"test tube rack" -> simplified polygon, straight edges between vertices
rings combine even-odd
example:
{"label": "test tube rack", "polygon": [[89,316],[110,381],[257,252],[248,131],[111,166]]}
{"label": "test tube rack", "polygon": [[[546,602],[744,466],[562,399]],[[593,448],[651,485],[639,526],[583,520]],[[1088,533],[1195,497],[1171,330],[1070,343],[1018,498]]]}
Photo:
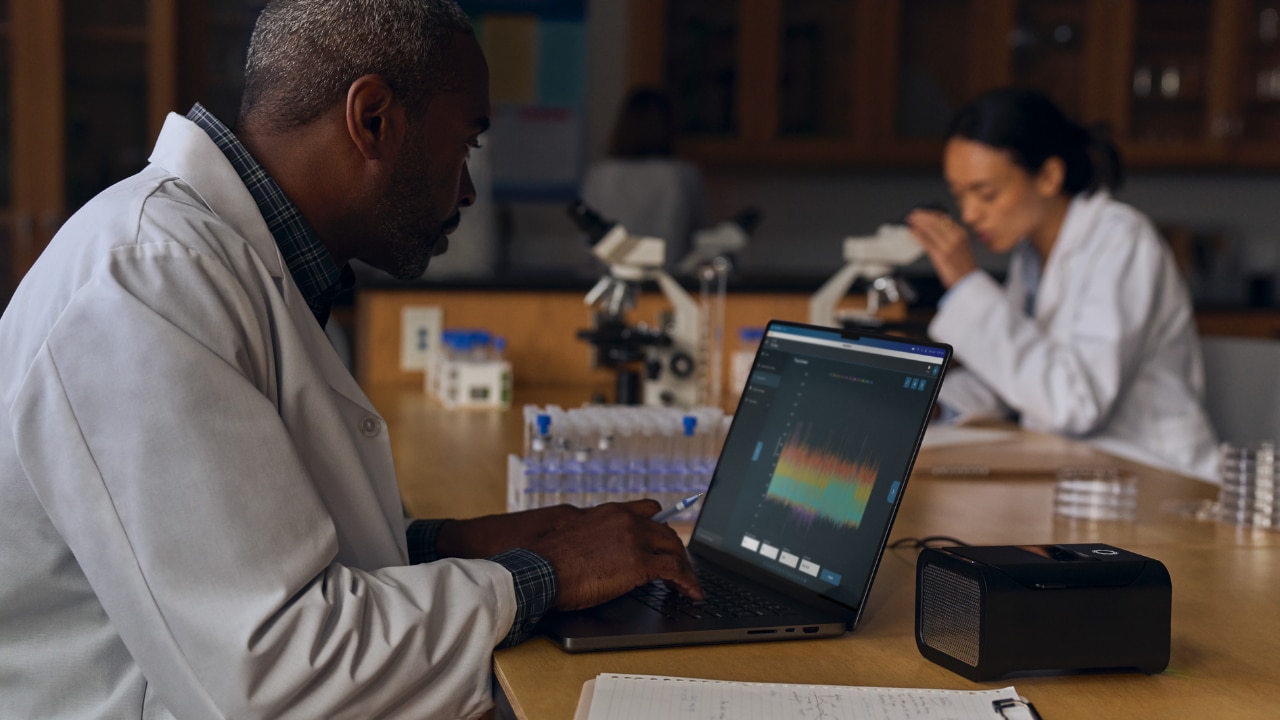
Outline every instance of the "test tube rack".
{"label": "test tube rack", "polygon": [[[731,417],[716,407],[699,407],[689,410],[640,406],[597,405],[567,410],[558,407],[526,405],[524,453],[508,457],[508,510],[517,511],[565,503],[581,507],[651,497],[666,507],[687,496],[706,490],[725,439]],[[701,507],[700,502],[677,516],[675,520],[693,520]]]}

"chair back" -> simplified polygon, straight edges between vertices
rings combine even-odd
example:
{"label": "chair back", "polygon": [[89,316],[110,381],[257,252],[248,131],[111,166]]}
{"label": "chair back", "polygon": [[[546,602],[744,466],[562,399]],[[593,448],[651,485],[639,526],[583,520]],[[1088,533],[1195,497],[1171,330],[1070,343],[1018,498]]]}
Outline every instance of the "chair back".
{"label": "chair back", "polygon": [[1206,410],[1220,440],[1244,447],[1254,447],[1265,439],[1280,444],[1280,340],[1219,336],[1203,336],[1202,343],[1205,371],[1205,396]]}

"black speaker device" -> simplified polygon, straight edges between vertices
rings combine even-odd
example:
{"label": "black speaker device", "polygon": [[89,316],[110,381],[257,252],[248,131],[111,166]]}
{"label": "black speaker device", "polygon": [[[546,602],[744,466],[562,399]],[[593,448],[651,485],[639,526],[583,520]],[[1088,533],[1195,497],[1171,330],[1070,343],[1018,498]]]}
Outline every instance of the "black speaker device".
{"label": "black speaker device", "polygon": [[1013,673],[1038,673],[1062,671],[1130,670],[1154,675],[1168,666],[1170,641],[1171,579],[1161,562],[1105,544],[1017,545],[924,548],[916,561],[916,645],[924,657],[973,681],[989,680]]}

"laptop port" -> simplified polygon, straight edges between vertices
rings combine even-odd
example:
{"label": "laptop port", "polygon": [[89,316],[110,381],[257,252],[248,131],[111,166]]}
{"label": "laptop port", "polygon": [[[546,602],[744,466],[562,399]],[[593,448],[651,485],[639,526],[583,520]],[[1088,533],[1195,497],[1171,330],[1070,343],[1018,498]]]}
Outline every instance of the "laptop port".
{"label": "laptop port", "polygon": [[748,630],[747,634],[750,635],[769,634],[773,634],[778,631],[775,629],[759,629],[755,630]]}
{"label": "laptop port", "polygon": [[819,626],[809,626],[803,628],[803,632],[807,634],[817,633],[819,630]]}

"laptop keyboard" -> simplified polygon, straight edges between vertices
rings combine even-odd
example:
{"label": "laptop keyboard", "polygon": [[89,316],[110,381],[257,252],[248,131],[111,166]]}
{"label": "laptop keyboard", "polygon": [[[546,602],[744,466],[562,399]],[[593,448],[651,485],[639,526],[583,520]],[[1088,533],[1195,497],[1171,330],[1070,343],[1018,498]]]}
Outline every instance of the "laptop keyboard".
{"label": "laptop keyboard", "polygon": [[627,595],[669,618],[684,616],[696,619],[705,617],[718,618],[781,617],[796,614],[794,609],[759,595],[721,576],[697,569],[696,573],[706,599],[699,601],[680,595],[677,590],[668,588],[662,581],[655,581],[636,588]]}

